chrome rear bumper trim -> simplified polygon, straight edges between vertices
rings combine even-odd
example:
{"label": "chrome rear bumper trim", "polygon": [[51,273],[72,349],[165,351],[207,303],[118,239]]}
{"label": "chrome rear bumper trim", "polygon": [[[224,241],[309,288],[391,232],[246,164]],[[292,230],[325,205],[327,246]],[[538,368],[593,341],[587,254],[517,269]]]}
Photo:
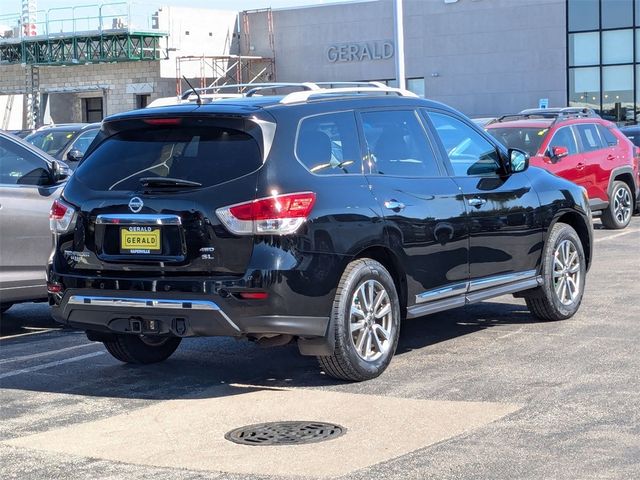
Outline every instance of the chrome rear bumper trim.
{"label": "chrome rear bumper trim", "polygon": [[96,224],[136,225],[181,225],[181,219],[178,215],[160,214],[102,214],[97,216],[96,220]]}
{"label": "chrome rear bumper trim", "polygon": [[215,311],[219,313],[233,328],[239,332],[241,331],[237,325],[225,314],[215,302],[203,300],[179,299],[163,299],[120,297],[111,297],[71,295],[67,303],[69,305],[78,305],[96,307],[137,308],[160,309],[184,311],[184,310]]}

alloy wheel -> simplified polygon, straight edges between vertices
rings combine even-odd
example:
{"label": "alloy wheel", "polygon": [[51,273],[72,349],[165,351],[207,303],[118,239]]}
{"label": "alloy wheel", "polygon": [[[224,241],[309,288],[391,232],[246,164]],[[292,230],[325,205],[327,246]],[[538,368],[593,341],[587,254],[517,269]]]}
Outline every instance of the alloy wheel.
{"label": "alloy wheel", "polygon": [[394,335],[393,326],[393,311],[391,302],[388,292],[381,283],[370,278],[361,283],[356,289],[352,297],[349,322],[351,342],[359,356],[366,361],[375,361],[387,354],[391,347]]}
{"label": "alloy wheel", "polygon": [[614,214],[617,221],[622,225],[626,224],[629,219],[631,215],[631,195],[627,188],[622,187],[617,189],[614,195]]}
{"label": "alloy wheel", "polygon": [[570,240],[563,240],[557,247],[554,253],[553,268],[553,279],[554,289],[557,297],[563,305],[570,305],[574,303],[579,296],[581,287],[581,272],[580,257],[577,249],[574,243]]}

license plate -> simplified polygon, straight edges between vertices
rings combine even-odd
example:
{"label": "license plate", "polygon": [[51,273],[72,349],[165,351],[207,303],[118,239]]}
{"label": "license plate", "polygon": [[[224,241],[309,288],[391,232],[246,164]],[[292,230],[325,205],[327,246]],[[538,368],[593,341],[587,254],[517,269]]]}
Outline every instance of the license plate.
{"label": "license plate", "polygon": [[160,228],[142,227],[130,226],[132,227],[121,227],[120,234],[120,239],[121,253],[136,254],[152,254],[161,252],[161,232]]}

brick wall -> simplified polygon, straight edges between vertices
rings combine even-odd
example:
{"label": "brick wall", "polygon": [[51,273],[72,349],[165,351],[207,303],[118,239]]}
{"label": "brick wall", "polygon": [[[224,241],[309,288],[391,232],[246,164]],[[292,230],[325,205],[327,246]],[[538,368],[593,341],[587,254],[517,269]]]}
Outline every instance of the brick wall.
{"label": "brick wall", "polygon": [[[135,93],[127,93],[127,85],[131,84],[146,83],[151,84],[150,102],[156,98],[175,95],[175,80],[161,79],[159,61],[140,61],[103,64],[64,66],[40,66],[39,71],[41,92],[54,94],[63,90],[75,92],[71,102],[52,102],[50,110],[51,119],[55,122],[68,121],[82,121],[82,98],[88,97],[103,96],[103,105],[105,116],[137,108]],[[24,91],[26,68],[19,65],[2,65],[0,69],[0,94],[22,93]],[[68,110],[60,111],[58,105],[66,105],[65,109],[69,109],[69,103],[71,103],[71,115]],[[57,121],[56,116],[62,119]]]}

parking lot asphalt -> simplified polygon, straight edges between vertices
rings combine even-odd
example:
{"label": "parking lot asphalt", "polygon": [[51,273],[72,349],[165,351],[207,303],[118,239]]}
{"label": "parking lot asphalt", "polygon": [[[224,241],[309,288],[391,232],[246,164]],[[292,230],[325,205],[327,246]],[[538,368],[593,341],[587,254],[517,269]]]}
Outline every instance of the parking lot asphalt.
{"label": "parking lot asphalt", "polygon": [[[299,356],[295,346],[264,349],[250,343],[222,338],[187,339],[167,362],[149,366],[125,366],[109,356],[101,344],[88,342],[84,334],[59,328],[49,317],[47,304],[19,304],[2,316],[0,331],[0,458],[3,478],[36,479],[147,479],[269,478],[432,479],[640,479],[640,217],[634,217],[629,228],[622,231],[595,229],[595,259],[589,275],[582,307],[574,318],[560,322],[538,322],[528,312],[522,300],[508,297],[404,322],[398,351],[388,370],[376,380],[355,384],[342,383],[321,375],[314,358]],[[315,420],[339,423],[348,430],[341,438],[308,446],[260,447],[231,444],[223,438],[224,432],[242,425],[275,420]]]}

